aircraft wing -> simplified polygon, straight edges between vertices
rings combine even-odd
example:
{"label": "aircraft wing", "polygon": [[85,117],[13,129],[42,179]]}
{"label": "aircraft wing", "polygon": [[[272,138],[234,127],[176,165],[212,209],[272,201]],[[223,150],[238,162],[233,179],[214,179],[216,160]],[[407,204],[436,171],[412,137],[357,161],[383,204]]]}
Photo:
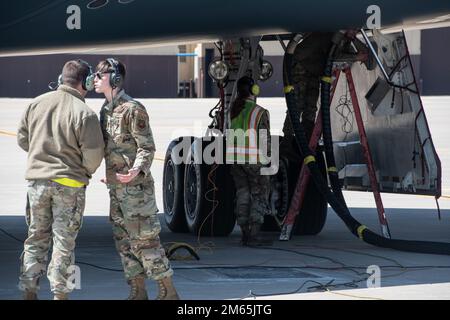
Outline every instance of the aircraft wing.
{"label": "aircraft wing", "polygon": [[15,55],[84,51],[95,48],[122,47],[133,47],[166,43],[180,43],[209,41],[228,37],[293,33],[312,31],[330,31],[364,27],[372,13],[368,8],[374,5],[379,7],[381,28],[421,28],[450,25],[450,1],[444,0],[425,1],[421,0],[336,0],[313,1],[307,0],[245,0],[210,1],[198,0],[185,1],[175,0],[88,0],[84,1],[52,0],[37,0],[33,1],[17,0],[15,1],[2,1],[0,5],[0,55]]}

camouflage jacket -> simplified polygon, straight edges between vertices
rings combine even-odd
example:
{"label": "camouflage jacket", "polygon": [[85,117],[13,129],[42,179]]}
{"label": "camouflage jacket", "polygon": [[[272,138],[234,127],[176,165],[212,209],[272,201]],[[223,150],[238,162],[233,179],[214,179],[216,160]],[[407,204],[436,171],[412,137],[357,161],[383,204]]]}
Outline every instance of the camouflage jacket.
{"label": "camouflage jacket", "polygon": [[155,150],[155,146],[147,112],[144,106],[130,97],[122,89],[113,100],[109,104],[106,100],[100,112],[100,119],[105,145],[105,154],[106,176],[108,185],[121,184],[116,178],[116,173],[126,174],[130,168],[138,169],[141,171],[137,177],[131,181],[128,185],[136,185],[140,184],[153,183],[153,179],[150,172],[150,168],[154,157]]}

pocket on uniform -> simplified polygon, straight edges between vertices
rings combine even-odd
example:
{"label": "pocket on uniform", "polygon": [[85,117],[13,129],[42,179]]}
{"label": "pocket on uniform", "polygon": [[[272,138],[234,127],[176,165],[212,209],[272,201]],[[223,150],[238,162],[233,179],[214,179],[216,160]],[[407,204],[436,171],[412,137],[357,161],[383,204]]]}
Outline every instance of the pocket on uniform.
{"label": "pocket on uniform", "polygon": [[115,135],[120,135],[122,132],[122,114],[114,114],[111,121],[112,121],[111,125],[112,133]]}
{"label": "pocket on uniform", "polygon": [[156,206],[154,197],[153,186],[149,189],[147,185],[140,185],[136,186],[126,186],[126,195],[123,203],[125,206],[123,207],[124,215],[126,220],[127,230],[132,239],[143,240],[153,239],[159,235],[161,228],[159,220],[155,210]]}
{"label": "pocket on uniform", "polygon": [[139,220],[139,237],[142,239],[154,239],[158,237],[161,230],[161,227],[157,213],[146,213],[138,218]]}
{"label": "pocket on uniform", "polygon": [[129,220],[134,220],[141,216],[145,215],[145,199],[143,189],[141,185],[131,186],[126,185],[123,189],[123,195],[121,200],[120,198],[122,210],[125,217]]}
{"label": "pocket on uniform", "polygon": [[[125,196],[129,196],[133,197],[133,198],[129,198],[129,200],[137,202],[141,202],[141,199],[143,202],[144,197],[143,193],[143,189],[142,185],[138,185],[132,186],[125,185],[124,190],[124,192]],[[135,196],[136,199],[134,199]]]}
{"label": "pocket on uniform", "polygon": [[73,209],[73,214],[71,218],[69,220],[69,227],[72,231],[76,232],[80,230],[82,226],[85,206],[85,189],[80,187],[74,198]]}
{"label": "pocket on uniform", "polygon": [[161,226],[159,220],[158,213],[157,215],[158,210],[156,205],[156,201],[154,193],[154,186],[153,182],[148,184],[144,185],[143,189],[144,191],[145,211],[142,217],[141,226],[141,234],[146,237],[154,239],[158,236],[161,230]]}
{"label": "pocket on uniform", "polygon": [[125,133],[123,134],[117,134],[114,138],[114,142],[117,144],[129,144],[132,140],[133,142],[133,136],[131,134]]}

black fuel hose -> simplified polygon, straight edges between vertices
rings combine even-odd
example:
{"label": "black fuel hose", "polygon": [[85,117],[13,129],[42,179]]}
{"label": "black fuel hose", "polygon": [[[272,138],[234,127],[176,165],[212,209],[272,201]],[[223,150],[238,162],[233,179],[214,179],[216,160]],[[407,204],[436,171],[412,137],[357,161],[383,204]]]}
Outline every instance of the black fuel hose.
{"label": "black fuel hose", "polygon": [[[323,194],[329,204],[346,225],[352,233],[367,243],[380,247],[389,248],[404,251],[421,253],[450,255],[450,244],[446,243],[422,241],[415,241],[392,239],[388,239],[373,232],[352,217],[344,199],[338,180],[337,173],[330,175],[331,184],[334,192],[331,191],[326,181],[323,177],[316,162],[314,154],[309,148],[304,129],[300,122],[300,115],[296,108],[296,97],[291,79],[291,69],[294,51],[301,38],[301,35],[295,35],[289,43],[284,57],[283,66],[283,73],[284,89],[288,112],[299,149],[304,161],[304,165],[307,165],[311,175],[311,177],[320,193]],[[329,112],[330,104],[330,91],[331,81],[326,81],[330,86],[325,85],[322,96],[326,105],[321,108],[328,108],[328,112],[325,116],[323,125],[324,139],[327,159],[327,163],[331,164],[335,163],[332,142],[331,129]],[[328,59],[324,76],[331,78],[332,61],[333,53],[336,47],[333,45]],[[323,95],[327,94],[328,99]]]}

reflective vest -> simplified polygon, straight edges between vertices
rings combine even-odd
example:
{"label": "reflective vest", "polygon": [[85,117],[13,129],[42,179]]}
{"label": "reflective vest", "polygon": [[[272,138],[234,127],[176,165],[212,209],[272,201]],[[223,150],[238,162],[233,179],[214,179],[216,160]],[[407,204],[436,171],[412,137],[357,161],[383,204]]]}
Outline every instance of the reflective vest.
{"label": "reflective vest", "polygon": [[[226,143],[226,163],[253,164],[268,163],[267,157],[263,155],[259,148],[259,133],[258,129],[259,123],[263,114],[266,110],[256,104],[254,101],[246,100],[245,103],[244,108],[239,115],[231,120],[231,132],[228,132]],[[269,132],[267,132],[267,137],[269,136]]]}

